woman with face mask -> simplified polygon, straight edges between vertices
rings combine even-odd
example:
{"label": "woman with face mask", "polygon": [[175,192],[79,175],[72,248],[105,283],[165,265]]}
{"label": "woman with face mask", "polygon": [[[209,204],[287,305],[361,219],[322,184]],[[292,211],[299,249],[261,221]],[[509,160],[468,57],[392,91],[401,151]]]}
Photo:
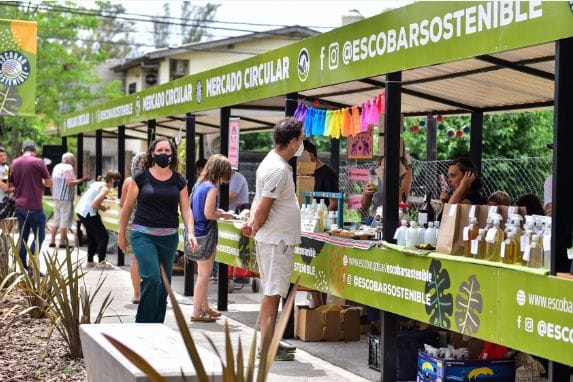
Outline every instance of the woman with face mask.
{"label": "woman with face mask", "polygon": [[[190,233],[194,232],[193,216],[190,208],[186,180],[182,175],[176,172],[178,163],[176,148],[173,142],[169,139],[162,137],[152,142],[148,150],[143,171],[134,177],[134,181],[129,188],[121,213],[118,238],[118,245],[126,253],[128,245],[126,231],[130,215],[137,200],[137,207],[130,231],[131,246],[138,262],[141,281],[141,294],[136,319],[137,323],[163,323],[166,311],[167,295],[161,278],[160,265],[162,265],[170,281],[175,254],[178,244],[178,229],[179,225],[178,212],[180,207],[185,226]],[[190,247],[195,248],[198,242],[191,233],[188,237]]]}
{"label": "woman with face mask", "polygon": [[[230,163],[226,157],[220,154],[217,154],[210,157],[198,178],[197,184],[195,185],[191,194],[191,203],[195,225],[195,236],[198,237],[209,235],[209,229],[217,229],[216,221],[220,218],[231,219],[233,214],[218,208],[219,194],[219,187],[223,184],[228,184],[232,176],[232,172]],[[215,258],[215,246],[207,259],[197,261],[198,275],[194,290],[194,309],[191,321],[213,322],[222,315],[221,313],[209,307],[207,299],[208,292],[209,278],[212,272]]]}

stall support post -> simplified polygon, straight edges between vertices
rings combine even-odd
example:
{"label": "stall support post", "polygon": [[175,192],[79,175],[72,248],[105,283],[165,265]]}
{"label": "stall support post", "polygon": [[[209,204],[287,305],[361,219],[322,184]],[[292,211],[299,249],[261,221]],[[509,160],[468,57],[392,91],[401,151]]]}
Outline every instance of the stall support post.
{"label": "stall support post", "polygon": [[[387,73],[386,90],[385,124],[384,157],[384,192],[383,235],[384,239],[390,242],[398,225],[399,181],[399,155],[401,124],[401,82],[402,76],[401,72]],[[396,363],[398,322],[399,316],[389,312],[381,311],[381,381],[388,382],[396,380]]]}
{"label": "stall support post", "polygon": [[[437,160],[437,145],[436,124],[436,120],[431,113],[427,116],[426,127],[426,161],[432,162]],[[436,189],[436,182],[439,175],[436,167],[428,167],[428,173],[424,175],[425,179],[425,193],[434,192]],[[436,194],[432,194],[432,197],[438,198],[440,196]]]}
{"label": "stall support post", "polygon": [[[77,162],[77,177],[80,178],[84,177],[83,170],[83,141],[83,133],[79,133],[77,136],[77,156],[76,154]],[[78,247],[81,246],[82,241],[82,237],[81,224],[78,219],[76,223],[76,239]],[[77,194],[80,195],[80,189],[81,188],[77,187]]]}
{"label": "stall support post", "polygon": [[95,167],[96,177],[102,175],[102,166],[103,162],[102,147],[103,135],[103,131],[104,130],[100,129],[96,131],[95,144],[95,162],[96,160]]}
{"label": "stall support post", "polygon": [[331,158],[330,160],[332,169],[334,170],[336,174],[339,174],[340,170],[340,139],[331,139]]}
{"label": "stall support post", "polygon": [[199,137],[199,145],[198,143],[199,149],[199,159],[205,158],[204,143],[204,134],[200,134]]}
{"label": "stall support post", "polygon": [[[126,126],[122,125],[118,127],[117,138],[118,160],[118,170],[121,175],[121,181],[120,186],[118,190],[118,198],[121,198],[121,192],[123,181],[125,178],[126,173],[125,168],[126,161],[125,154],[125,127]],[[118,246],[117,250],[118,250],[117,266],[125,266],[124,253]]]}
{"label": "stall support post", "polygon": [[[287,93],[285,101],[285,117],[293,117],[298,105],[298,93]],[[283,334],[283,339],[291,339],[295,337],[294,328],[294,306],[289,315],[289,319]],[[296,188],[297,166],[297,158],[293,157],[289,162],[293,170],[293,181]],[[293,288],[294,284],[291,283],[289,287],[289,294]],[[283,298],[282,301],[283,307],[286,302],[286,298]]]}
{"label": "stall support post", "polygon": [[68,152],[68,143],[67,136],[63,136],[62,138],[61,136],[61,142],[62,150],[64,153]]}
{"label": "stall support post", "polygon": [[470,158],[476,166],[479,173],[481,173],[482,169],[482,159],[483,145],[482,141],[483,131],[483,112],[479,111],[474,111],[471,113],[470,134]]}
{"label": "stall support post", "polygon": [[[573,153],[571,149],[573,142],[573,117],[570,112],[573,108],[573,74],[571,70],[573,66],[573,37],[556,41],[555,52],[555,86],[553,160],[552,217],[551,258],[551,274],[555,275],[558,272],[570,272],[570,262],[567,258],[566,251],[571,245],[573,226],[573,200],[570,196],[573,182],[573,172],[569,167],[573,161]],[[569,367],[550,361],[549,366],[549,381],[553,382],[569,380]]]}
{"label": "stall support post", "polygon": [[[218,266],[218,310],[225,311],[228,309],[228,268],[227,264],[219,263]],[[229,132],[229,120],[231,113],[231,109],[228,107],[224,107],[220,109],[220,148],[221,154],[228,156]],[[222,185],[220,188],[220,208],[228,211],[229,205],[229,185]]]}
{"label": "stall support post", "polygon": [[[196,180],[195,155],[195,124],[196,120],[194,114],[188,113],[186,115],[186,133],[185,137],[186,149],[185,161],[186,177],[188,184],[188,192],[190,192]],[[193,296],[194,292],[194,284],[195,262],[186,260],[184,262],[184,296]]]}
{"label": "stall support post", "polygon": [[156,134],[156,120],[148,120],[147,123],[147,140],[148,146],[155,140]]}

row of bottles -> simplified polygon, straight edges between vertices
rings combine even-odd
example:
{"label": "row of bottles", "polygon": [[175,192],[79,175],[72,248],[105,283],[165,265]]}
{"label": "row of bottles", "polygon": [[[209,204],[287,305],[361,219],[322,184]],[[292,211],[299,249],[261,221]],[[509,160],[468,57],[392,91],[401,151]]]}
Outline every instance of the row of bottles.
{"label": "row of bottles", "polygon": [[549,268],[550,255],[545,253],[550,251],[551,233],[551,221],[545,217],[525,216],[526,221],[523,230],[521,226],[522,217],[518,214],[510,214],[507,221],[505,230],[501,230],[502,215],[493,212],[488,218],[484,228],[480,230],[475,217],[470,217],[470,224],[463,229],[464,256],[495,262],[501,262],[507,264],[519,264],[533,268]]}
{"label": "row of bottles", "polygon": [[439,221],[426,223],[427,228],[423,226],[419,226],[415,221],[410,221],[409,226],[407,220],[401,220],[401,226],[396,231],[394,238],[397,242],[398,245],[406,246],[408,248],[415,248],[416,245],[425,243],[430,244],[435,247],[439,230]]}
{"label": "row of bottles", "polygon": [[303,204],[301,207],[301,225],[303,232],[323,232],[330,229],[332,225],[336,224],[337,220],[337,211],[328,211],[324,199],[320,199],[319,204],[314,198],[311,204]]}

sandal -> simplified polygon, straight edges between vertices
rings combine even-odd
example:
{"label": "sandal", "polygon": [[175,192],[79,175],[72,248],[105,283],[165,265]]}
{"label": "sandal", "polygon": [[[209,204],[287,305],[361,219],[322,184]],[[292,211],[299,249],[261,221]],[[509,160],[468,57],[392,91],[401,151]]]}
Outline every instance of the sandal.
{"label": "sandal", "polygon": [[216,319],[210,316],[207,312],[204,312],[199,315],[192,315],[191,317],[191,321],[194,322],[207,322],[209,323],[214,322],[217,320]]}
{"label": "sandal", "polygon": [[212,317],[214,318],[218,318],[222,316],[222,313],[216,310],[209,307],[206,312],[207,313]]}

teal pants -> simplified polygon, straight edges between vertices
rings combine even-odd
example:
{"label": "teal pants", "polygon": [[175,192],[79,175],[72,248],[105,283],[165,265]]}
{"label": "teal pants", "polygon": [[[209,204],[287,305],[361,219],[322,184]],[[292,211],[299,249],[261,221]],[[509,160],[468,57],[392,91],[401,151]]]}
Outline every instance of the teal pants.
{"label": "teal pants", "polygon": [[141,278],[141,295],[136,316],[136,323],[163,323],[165,318],[167,301],[167,293],[162,281],[160,270],[160,264],[164,268],[170,283],[173,264],[178,243],[178,235],[159,236],[151,235],[132,230],[130,238],[133,251],[137,259],[139,268],[139,274]]}

